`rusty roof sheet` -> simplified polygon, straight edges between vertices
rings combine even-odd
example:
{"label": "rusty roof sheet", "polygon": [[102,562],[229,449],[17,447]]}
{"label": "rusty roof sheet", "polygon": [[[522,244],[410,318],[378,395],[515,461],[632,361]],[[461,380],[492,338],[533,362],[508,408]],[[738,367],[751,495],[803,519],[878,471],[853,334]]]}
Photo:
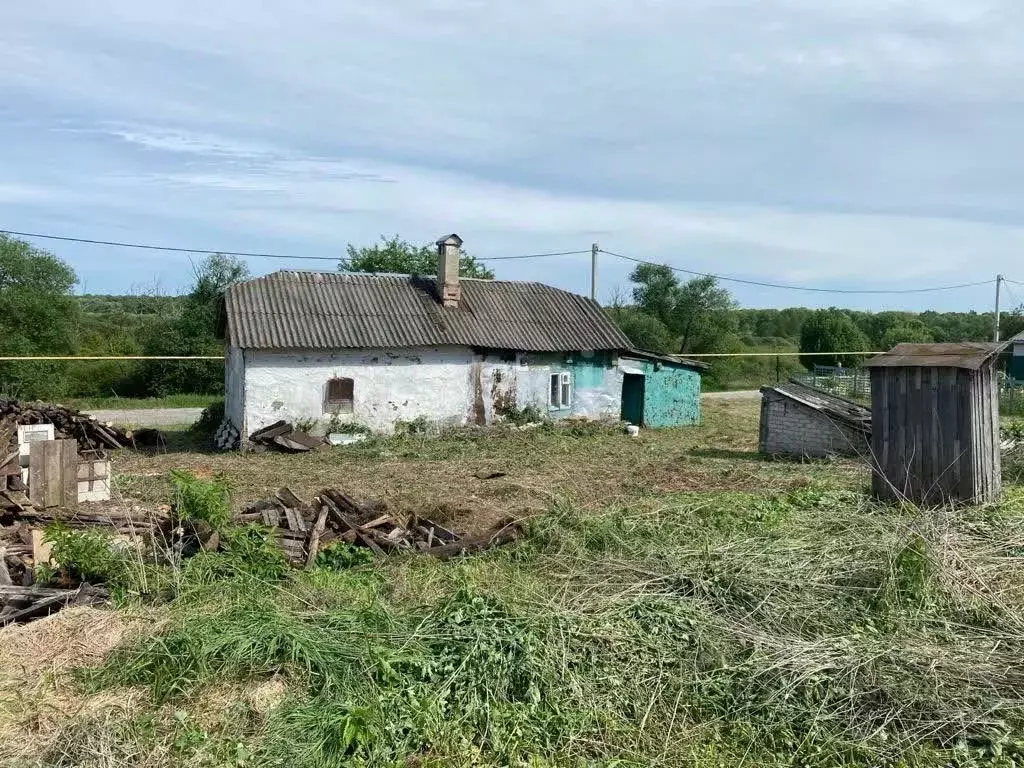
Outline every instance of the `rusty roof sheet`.
{"label": "rusty roof sheet", "polygon": [[541,283],[462,279],[460,306],[446,309],[439,301],[435,282],[431,278],[416,276],[281,271],[229,287],[224,297],[229,342],[245,349],[312,349],[385,348],[450,345],[537,352],[631,349],[630,341],[605,314],[595,301]]}
{"label": "rusty roof sheet", "polygon": [[899,344],[888,352],[870,359],[864,366],[869,368],[896,367],[947,367],[977,370],[993,360],[1006,345],[982,342],[959,342],[961,343]]}
{"label": "rusty roof sheet", "polygon": [[871,413],[870,409],[854,401],[814,388],[794,380],[787,382],[761,388],[762,394],[771,391],[826,414],[851,426],[869,432],[871,427]]}

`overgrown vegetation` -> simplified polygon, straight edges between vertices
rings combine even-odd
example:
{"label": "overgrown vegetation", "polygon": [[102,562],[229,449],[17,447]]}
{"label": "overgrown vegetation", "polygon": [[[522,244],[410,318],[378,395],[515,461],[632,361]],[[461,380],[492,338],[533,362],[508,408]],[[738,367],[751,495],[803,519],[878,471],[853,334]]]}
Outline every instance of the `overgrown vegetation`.
{"label": "overgrown vegetation", "polygon": [[[1024,496],[1014,487],[1001,507],[955,511],[876,506],[858,492],[831,484],[828,474],[787,492],[648,493],[598,510],[583,508],[573,496],[555,497],[518,546],[447,564],[413,557],[371,562],[366,551],[338,544],[322,553],[314,571],[290,572],[260,529],[227,527],[228,551],[198,555],[185,563],[162,630],[126,645],[80,679],[93,692],[145,689],[148,704],[133,713],[93,709],[66,723],[42,765],[96,765],[107,754],[133,765],[484,766],[561,766],[732,765],[1009,767],[1024,757],[1024,676],[1017,672],[1024,642]],[[217,483],[179,476],[176,504],[195,518],[219,521],[226,489]],[[279,681],[273,705],[256,708],[247,692]],[[236,693],[209,712],[201,704],[226,686]],[[543,445],[552,438],[540,433],[523,437]]]}

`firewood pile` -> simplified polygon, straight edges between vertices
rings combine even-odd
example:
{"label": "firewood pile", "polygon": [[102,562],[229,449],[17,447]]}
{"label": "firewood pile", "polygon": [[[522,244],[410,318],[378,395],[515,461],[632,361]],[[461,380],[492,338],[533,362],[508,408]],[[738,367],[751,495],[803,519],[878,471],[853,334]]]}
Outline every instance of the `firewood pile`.
{"label": "firewood pile", "polygon": [[249,438],[250,444],[257,449],[271,449],[291,453],[307,452],[324,446],[328,442],[323,438],[313,436],[296,428],[292,423],[284,421],[278,421],[251,434]]}
{"label": "firewood pile", "polygon": [[237,521],[263,524],[273,529],[280,547],[293,565],[312,569],[320,551],[325,547],[339,541],[368,548],[378,555],[406,552],[416,552],[442,558],[449,558],[512,542],[523,533],[522,525],[511,520],[503,520],[482,535],[462,537],[431,520],[414,515],[407,520],[399,521],[379,503],[360,503],[337,489],[325,489],[308,504],[285,487],[273,497],[259,501],[247,507],[237,517]]}
{"label": "firewood pile", "polygon": [[[57,439],[74,439],[78,441],[80,452],[91,451],[101,453],[108,449],[118,449],[134,445],[133,434],[110,424],[105,424],[88,415],[69,407],[40,402],[22,403],[14,399],[0,398],[0,445],[6,445],[11,440],[16,438],[17,426],[53,424]],[[1,438],[9,433],[7,441]]]}

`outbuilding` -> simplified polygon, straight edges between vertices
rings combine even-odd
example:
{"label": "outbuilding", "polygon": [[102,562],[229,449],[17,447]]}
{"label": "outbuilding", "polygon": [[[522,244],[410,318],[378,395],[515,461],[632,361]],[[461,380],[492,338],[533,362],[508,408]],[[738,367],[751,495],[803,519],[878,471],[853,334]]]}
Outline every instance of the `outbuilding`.
{"label": "outbuilding", "polygon": [[759,451],[765,455],[807,458],[821,458],[831,456],[868,456],[871,431],[871,412],[862,404],[792,381],[762,388],[759,437]]}
{"label": "outbuilding", "polygon": [[459,267],[462,239],[453,234],[438,241],[439,267],[436,279],[424,276],[281,271],[231,286],[225,294],[226,419],[242,437],[281,419],[317,432],[363,428],[388,434],[404,421],[435,425],[489,424],[509,414],[531,408],[550,418],[623,418],[644,426],[692,425],[700,421],[700,363],[661,357],[633,349],[631,343],[594,300],[540,283],[460,278]]}
{"label": "outbuilding", "polygon": [[998,500],[1002,491],[999,428],[999,396],[996,363],[1005,345],[973,342],[933,344],[902,344],[864,364],[871,371],[873,493],[884,500],[906,500],[927,506],[949,503],[982,503]]}

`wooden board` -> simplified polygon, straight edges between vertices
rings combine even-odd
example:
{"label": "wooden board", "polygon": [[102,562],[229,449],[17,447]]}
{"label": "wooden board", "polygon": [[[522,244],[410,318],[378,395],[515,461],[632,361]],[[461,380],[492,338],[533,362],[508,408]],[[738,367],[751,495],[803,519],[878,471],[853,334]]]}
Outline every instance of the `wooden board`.
{"label": "wooden board", "polygon": [[29,497],[33,505],[38,508],[50,508],[77,504],[77,442],[73,440],[36,441],[30,454],[29,473]]}

